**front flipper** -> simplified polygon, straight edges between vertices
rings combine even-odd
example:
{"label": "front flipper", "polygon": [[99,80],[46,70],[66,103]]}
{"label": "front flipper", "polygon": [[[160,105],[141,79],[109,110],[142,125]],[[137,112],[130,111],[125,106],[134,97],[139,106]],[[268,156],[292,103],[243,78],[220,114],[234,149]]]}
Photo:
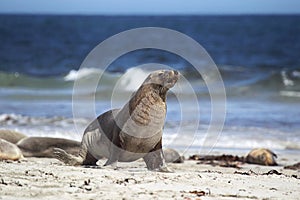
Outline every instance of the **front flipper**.
{"label": "front flipper", "polygon": [[116,155],[111,154],[109,158],[104,165],[105,166],[111,165],[111,166],[115,168],[116,166],[117,168],[117,163],[118,159],[117,159]]}
{"label": "front flipper", "polygon": [[114,168],[118,167],[117,166],[117,162],[118,162],[121,149],[121,144],[119,135],[118,131],[120,130],[115,128],[113,133],[113,137],[111,143],[110,142],[109,152],[110,154],[108,159],[104,165],[105,166],[111,165]]}
{"label": "front flipper", "polygon": [[163,152],[162,150],[161,139],[160,142],[156,145],[154,149],[143,157],[144,160],[147,166],[148,170],[162,172],[174,172],[168,168],[165,162]]}

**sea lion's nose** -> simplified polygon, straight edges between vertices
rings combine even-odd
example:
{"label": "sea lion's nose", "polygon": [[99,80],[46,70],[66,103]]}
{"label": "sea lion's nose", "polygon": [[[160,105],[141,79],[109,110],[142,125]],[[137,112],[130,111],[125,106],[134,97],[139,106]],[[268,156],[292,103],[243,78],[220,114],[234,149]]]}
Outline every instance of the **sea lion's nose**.
{"label": "sea lion's nose", "polygon": [[176,75],[178,75],[178,71],[174,70],[173,69],[173,73]]}

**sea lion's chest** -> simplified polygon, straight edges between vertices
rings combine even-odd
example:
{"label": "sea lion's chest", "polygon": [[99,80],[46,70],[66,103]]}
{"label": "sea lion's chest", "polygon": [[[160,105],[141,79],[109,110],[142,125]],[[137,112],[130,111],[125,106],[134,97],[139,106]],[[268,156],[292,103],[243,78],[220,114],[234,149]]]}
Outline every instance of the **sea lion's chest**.
{"label": "sea lion's chest", "polygon": [[147,101],[143,99],[135,108],[130,114],[123,126],[122,128],[122,132],[134,137],[141,138],[148,138],[155,134],[163,128],[165,120],[166,112],[166,106],[164,102],[161,102],[153,104],[147,104]]}
{"label": "sea lion's chest", "polygon": [[128,109],[128,117],[123,125],[120,135],[121,145],[124,150],[132,151],[137,152],[147,152],[154,148],[157,143],[161,140],[162,134],[162,130],[164,125],[166,114],[166,106],[165,102],[156,99],[152,96],[147,96],[141,99],[140,99],[139,103],[135,105],[134,109]]}

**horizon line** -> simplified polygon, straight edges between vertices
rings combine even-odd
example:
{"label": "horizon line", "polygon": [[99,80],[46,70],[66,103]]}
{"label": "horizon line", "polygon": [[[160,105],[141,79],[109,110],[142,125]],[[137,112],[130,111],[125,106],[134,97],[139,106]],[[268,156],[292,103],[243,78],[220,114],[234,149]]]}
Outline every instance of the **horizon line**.
{"label": "horizon line", "polygon": [[277,16],[283,15],[287,16],[294,15],[300,15],[300,11],[299,13],[287,13],[283,12],[271,13],[223,13],[66,13],[60,12],[56,13],[52,12],[40,12],[42,13],[34,12],[36,13],[28,12],[0,12],[0,15],[36,15],[65,16],[245,16],[249,15],[256,16],[272,16],[279,15]]}

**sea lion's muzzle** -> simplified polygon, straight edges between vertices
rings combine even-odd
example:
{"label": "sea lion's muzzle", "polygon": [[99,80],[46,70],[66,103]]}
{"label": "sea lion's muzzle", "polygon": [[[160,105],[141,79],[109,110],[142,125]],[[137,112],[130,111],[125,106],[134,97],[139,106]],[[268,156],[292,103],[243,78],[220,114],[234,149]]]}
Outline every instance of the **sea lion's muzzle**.
{"label": "sea lion's muzzle", "polygon": [[180,74],[178,71],[174,70],[158,70],[149,75],[145,81],[144,81],[143,85],[149,84],[153,84],[157,85],[163,89],[166,89],[166,91],[171,88],[175,85],[179,78]]}
{"label": "sea lion's muzzle", "polygon": [[168,89],[173,87],[178,80],[180,75],[178,71],[174,70],[170,70],[169,72],[168,70],[168,73],[167,77],[169,77],[165,79],[168,81],[165,82],[164,87],[168,88]]}

